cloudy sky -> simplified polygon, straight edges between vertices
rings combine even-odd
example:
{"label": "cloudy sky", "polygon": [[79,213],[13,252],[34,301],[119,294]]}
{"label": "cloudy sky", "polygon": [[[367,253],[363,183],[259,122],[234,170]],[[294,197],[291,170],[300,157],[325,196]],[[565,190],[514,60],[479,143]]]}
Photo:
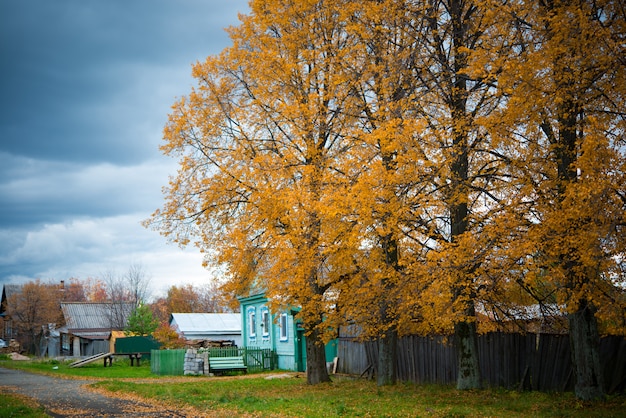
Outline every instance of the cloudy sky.
{"label": "cloudy sky", "polygon": [[140,265],[151,278],[154,293],[162,293],[169,285],[185,283],[201,284],[211,279],[214,274],[202,268],[200,254],[193,248],[182,250],[155,232],[142,227],[139,223],[163,204],[162,187],[176,170],[176,161],[161,155],[158,149],[169,110],[176,98],[187,94],[194,82],[190,74],[192,64],[220,51],[230,44],[224,28],[238,23],[237,14],[248,10],[247,0],[0,0],[0,233],[0,284],[18,283],[37,278],[45,281],[94,277],[113,272],[123,274],[132,265]]}

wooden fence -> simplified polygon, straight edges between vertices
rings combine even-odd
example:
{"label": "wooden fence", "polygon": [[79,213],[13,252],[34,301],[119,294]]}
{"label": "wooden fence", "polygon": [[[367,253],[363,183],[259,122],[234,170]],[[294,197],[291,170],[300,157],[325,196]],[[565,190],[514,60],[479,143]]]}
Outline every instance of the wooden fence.
{"label": "wooden fence", "polygon": [[151,373],[161,375],[184,375],[184,360],[186,349],[174,349],[172,350],[151,350],[151,360],[150,358]]}
{"label": "wooden fence", "polygon": [[[570,353],[569,335],[537,334],[489,333],[478,337],[479,359],[483,381],[486,386],[513,389],[548,391],[572,391],[575,383]],[[442,336],[430,337],[409,336],[399,339],[398,346],[397,371],[399,381],[419,383],[452,384],[456,383],[457,367],[456,354],[452,339]],[[376,342],[360,342],[348,336],[342,336],[338,342],[338,372],[371,377],[375,374],[378,355]],[[600,355],[605,375],[605,389],[608,394],[626,391],[626,340],[622,337],[604,337],[600,343]]]}

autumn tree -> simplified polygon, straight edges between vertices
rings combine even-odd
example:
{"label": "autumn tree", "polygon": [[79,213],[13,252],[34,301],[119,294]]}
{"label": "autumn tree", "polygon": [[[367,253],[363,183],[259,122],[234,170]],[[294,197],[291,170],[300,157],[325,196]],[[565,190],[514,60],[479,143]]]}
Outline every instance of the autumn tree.
{"label": "autumn tree", "polygon": [[531,294],[540,295],[546,282],[555,303],[567,311],[573,362],[576,372],[576,395],[583,399],[600,398],[603,393],[603,380],[598,349],[599,340],[598,319],[606,323],[619,323],[624,311],[623,299],[619,296],[624,282],[623,258],[625,251],[626,194],[624,190],[626,161],[624,136],[625,96],[626,90],[625,55],[626,14],[619,1],[549,1],[534,0],[510,2],[502,11],[501,20],[515,22],[516,53],[507,61],[500,80],[500,88],[510,96],[507,111],[503,116],[507,123],[527,144],[518,158],[527,185],[519,190],[526,207],[526,215],[519,228],[524,234],[517,246],[526,273],[519,283]]}
{"label": "autumn tree", "polygon": [[150,303],[150,307],[153,313],[153,315],[160,323],[169,321],[169,317],[171,313],[168,308],[167,301],[165,297],[158,297]]}
{"label": "autumn tree", "polygon": [[170,313],[178,312],[185,313],[192,313],[205,312],[202,308],[200,302],[200,296],[195,288],[190,284],[177,286],[172,286],[168,289],[166,301],[168,309]]}
{"label": "autumn tree", "polygon": [[153,333],[153,337],[160,343],[163,349],[169,349],[184,348],[186,345],[186,340],[180,336],[176,329],[170,326],[169,321],[162,321]]}
{"label": "autumn tree", "polygon": [[96,278],[89,277],[81,282],[82,283],[87,301],[92,302],[103,302],[108,299],[106,287],[105,283],[101,280]]}
{"label": "autumn tree", "polygon": [[217,280],[213,280],[195,287],[198,289],[200,306],[203,312],[223,313],[230,312],[238,312],[239,310],[238,302],[235,296],[225,291],[222,287],[223,283]]}
{"label": "autumn tree", "polygon": [[415,48],[415,39],[407,33],[412,23],[405,1],[376,1],[354,2],[344,7],[344,18],[348,24],[348,29],[359,41],[347,70],[355,83],[354,92],[359,118],[357,138],[358,145],[351,149],[351,159],[358,162],[350,177],[353,184],[349,198],[354,208],[354,226],[361,240],[352,250],[353,272],[347,271],[338,302],[345,322],[358,324],[363,339],[375,339],[378,346],[378,362],[375,366],[378,385],[393,384],[396,380],[396,359],[399,319],[399,308],[401,304],[407,255],[403,227],[407,212],[407,202],[413,177],[414,162],[421,160],[420,156],[412,153],[411,140],[419,122],[410,104],[415,100],[411,68]]}
{"label": "autumn tree", "polygon": [[62,301],[67,302],[83,302],[87,301],[86,290],[84,285],[82,281],[77,278],[70,278],[67,282],[63,281],[60,290],[62,293]]}
{"label": "autumn tree", "polygon": [[190,284],[174,285],[168,288],[166,296],[157,299],[151,305],[153,311],[160,321],[168,321],[171,313],[199,313],[208,312],[213,313],[230,312],[229,304],[226,297],[217,282],[213,282],[198,286]]}
{"label": "autumn tree", "polygon": [[38,280],[28,282],[21,286],[20,291],[16,292],[10,296],[7,302],[8,311],[7,312],[11,317],[19,339],[24,346],[27,347],[29,352],[36,353],[40,337],[42,333],[43,327],[47,327],[50,323],[60,324],[62,318],[60,304],[62,293],[59,285],[55,283],[44,283]]}
{"label": "autumn tree", "polygon": [[[497,83],[497,71],[473,75],[470,65],[476,54],[486,51],[499,51],[506,43],[505,38],[484,18],[490,9],[484,1],[440,0],[429,2],[407,2],[400,8],[408,17],[404,26],[403,38],[410,37],[412,42],[402,41],[405,72],[397,88],[407,99],[402,106],[404,121],[413,118],[412,124],[404,123],[403,135],[387,137],[393,140],[386,148],[402,153],[398,161],[405,178],[395,189],[404,191],[407,198],[402,201],[403,215],[399,219],[404,252],[415,258],[410,262],[403,261],[406,279],[401,286],[401,323],[420,333],[453,332],[458,362],[457,388],[462,389],[479,388],[481,383],[477,346],[477,306],[481,299],[480,290],[484,285],[484,271],[489,269],[490,252],[498,238],[491,225],[506,205],[504,197],[510,188],[505,143],[493,137],[483,120],[501,106],[501,98],[494,87]],[[499,52],[494,52],[490,59],[497,59]]]}
{"label": "autumn tree", "polygon": [[334,287],[352,263],[346,249],[358,246],[351,236],[352,226],[345,208],[345,190],[349,185],[345,156],[351,145],[353,88],[343,69],[354,46],[354,39],[347,35],[339,17],[344,1],[251,1],[251,15],[242,17],[241,25],[230,29],[233,46],[195,66],[193,72],[200,86],[176,104],[165,130],[164,152],[180,156],[180,169],[169,185],[164,209],[153,214],[152,224],[181,244],[193,242],[206,252],[217,251],[216,261],[226,264],[229,279],[226,288],[240,295],[256,290],[264,291],[276,307],[297,306],[301,308],[298,316],[306,330],[307,381],[312,384],[330,380],[325,365],[324,343],[336,317]]}

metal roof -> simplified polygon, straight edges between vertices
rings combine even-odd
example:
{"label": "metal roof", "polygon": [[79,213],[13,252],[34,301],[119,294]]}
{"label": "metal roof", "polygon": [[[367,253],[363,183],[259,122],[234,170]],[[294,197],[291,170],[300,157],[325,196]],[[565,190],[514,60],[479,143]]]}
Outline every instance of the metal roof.
{"label": "metal roof", "polygon": [[68,302],[61,303],[61,307],[68,331],[97,331],[117,329],[123,329],[127,323],[128,318],[134,308],[134,304],[130,303],[113,303]]}
{"label": "metal roof", "polygon": [[186,334],[206,334],[237,333],[241,333],[241,317],[239,313],[171,313],[170,324],[177,327],[179,332]]}

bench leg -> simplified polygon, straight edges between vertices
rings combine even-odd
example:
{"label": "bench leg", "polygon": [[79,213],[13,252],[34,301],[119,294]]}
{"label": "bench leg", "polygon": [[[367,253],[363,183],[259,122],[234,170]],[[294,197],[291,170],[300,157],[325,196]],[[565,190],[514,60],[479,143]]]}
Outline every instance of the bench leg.
{"label": "bench leg", "polygon": [[131,367],[134,366],[134,363],[136,359],[136,366],[139,367],[140,365],[140,361],[142,356],[139,352],[138,354],[130,354],[129,356],[131,364]]}

